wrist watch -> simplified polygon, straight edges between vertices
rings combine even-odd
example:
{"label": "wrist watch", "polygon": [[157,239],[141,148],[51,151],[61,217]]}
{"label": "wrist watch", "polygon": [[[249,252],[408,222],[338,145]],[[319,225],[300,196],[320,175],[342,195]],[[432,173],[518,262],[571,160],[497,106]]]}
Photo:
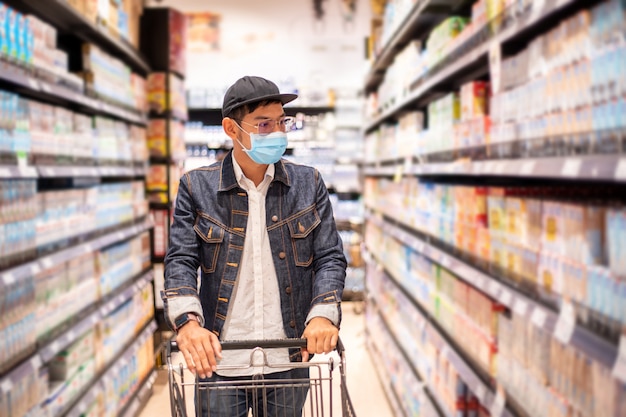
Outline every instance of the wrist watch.
{"label": "wrist watch", "polygon": [[196,321],[200,324],[201,324],[200,318],[196,314],[192,313],[186,313],[176,318],[174,322],[174,331],[177,332],[186,324],[191,320]]}

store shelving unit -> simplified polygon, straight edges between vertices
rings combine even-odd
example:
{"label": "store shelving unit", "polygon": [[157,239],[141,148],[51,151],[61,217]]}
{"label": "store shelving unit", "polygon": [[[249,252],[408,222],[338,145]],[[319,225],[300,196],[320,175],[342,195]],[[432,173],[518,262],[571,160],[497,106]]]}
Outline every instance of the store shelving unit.
{"label": "store shelving unit", "polygon": [[[469,146],[457,146],[435,151],[390,152],[397,155],[372,157],[364,163],[363,176],[386,197],[366,194],[366,237],[368,225],[408,253],[418,253],[438,268],[446,271],[465,287],[479,292],[503,309],[502,316],[523,322],[532,334],[541,334],[555,349],[560,348],[610,375],[607,380],[617,390],[623,389],[624,339],[612,319],[567,296],[551,295],[513,279],[498,266],[465,251],[432,231],[432,226],[421,222],[433,222],[432,215],[444,217],[450,213],[437,212],[439,201],[429,201],[430,206],[411,207],[414,196],[407,179],[453,187],[526,187],[534,191],[554,187],[572,189],[576,187],[607,187],[615,190],[609,203],[623,204],[622,194],[626,180],[626,156],[623,145],[626,132],[623,127],[549,134],[530,140],[519,136],[513,140]],[[416,345],[426,327],[430,334],[430,344],[450,363],[469,390],[492,415],[529,416],[539,412],[531,405],[522,403],[518,394],[508,390],[528,389],[530,396],[549,392],[539,382],[534,387],[531,372],[524,374],[517,368],[510,370],[511,379],[518,384],[511,389],[511,380],[503,380],[502,374],[487,370],[472,358],[467,346],[457,342],[425,294],[440,299],[439,280],[434,284],[414,283],[415,278],[396,264],[410,260],[391,256],[377,248],[367,248],[368,267],[367,284],[368,317],[391,335],[384,338],[410,358],[415,355],[394,329],[396,325],[381,306],[396,305],[398,316],[418,314],[423,320],[423,325],[406,332],[416,332]],[[598,1],[587,3],[576,0],[547,0],[516,3],[498,17],[500,24],[474,28],[475,32],[437,64],[408,83],[410,87],[380,105],[365,124],[365,134],[385,133],[385,127],[396,126],[406,112],[422,111],[443,95],[456,91],[470,81],[499,80],[499,74],[493,66],[494,56],[514,57],[537,37],[555,28],[581,11],[599,5]],[[430,2],[418,1],[374,62],[364,84],[366,93],[377,93],[396,57],[411,40],[425,41],[429,31],[451,13],[452,5],[431,21],[426,30],[417,27]],[[438,388],[424,381],[422,369],[416,366],[414,384],[425,384],[425,390],[437,406],[439,415],[451,415],[438,399]],[[569,392],[556,401],[562,409],[573,409],[585,416],[593,406],[568,396]],[[588,319],[588,315],[598,317],[603,325],[610,321],[612,331]],[[385,184],[402,183],[389,194],[384,193]],[[374,332],[367,343],[374,344],[381,332]],[[427,210],[422,217],[412,215],[410,210]],[[594,204],[590,201],[576,200],[579,205]],[[391,289],[389,294],[379,294],[381,288]],[[498,366],[507,366],[504,357]],[[462,15],[463,5],[455,5]],[[394,202],[402,202],[402,207],[394,207]],[[406,298],[407,302],[398,302],[397,297]],[[509,340],[499,340],[504,346]],[[387,286],[378,287],[383,280]],[[568,375],[574,381],[577,375]]]}
{"label": "store shelving unit", "polygon": [[[140,308],[135,300],[152,293],[153,273],[145,264],[139,266],[139,251],[128,255],[138,257],[132,260],[121,258],[108,269],[93,269],[103,274],[91,277],[95,294],[73,294],[74,302],[82,297],[94,297],[93,301],[76,310],[40,335],[36,334],[37,320],[31,320],[27,332],[32,333],[26,348],[16,350],[19,333],[16,326],[8,340],[3,340],[3,359],[0,368],[0,409],[10,415],[26,413],[24,396],[28,396],[31,415],[40,415],[38,410],[53,394],[48,386],[48,366],[87,334],[91,334],[121,308]],[[113,249],[139,243],[141,239],[147,239],[153,224],[144,209],[136,205],[132,215],[120,217],[117,223],[107,220],[105,227],[75,223],[75,229],[59,230],[63,234],[42,246],[33,246],[15,256],[1,255],[0,290],[2,297],[3,324],[33,307],[35,295],[42,297],[46,280],[51,280],[48,296],[52,300],[64,291],[70,291],[65,282],[53,283],[63,277],[82,276],[75,264],[79,259],[92,259],[92,268],[97,257],[112,253]],[[120,185],[130,192],[130,182],[141,183],[145,180],[147,163],[138,159],[113,160],[64,158],[58,161],[52,158],[46,163],[33,159],[28,151],[4,151],[0,164],[0,180],[8,184],[17,181],[30,181],[35,193],[33,199],[43,198],[44,193],[66,193],[66,204],[80,206],[83,202],[74,200],[73,191],[87,187],[99,187],[103,190]],[[85,116],[99,116],[134,129],[145,128],[147,117],[141,110],[96,96],[77,87],[69,86],[40,68],[3,56],[0,60],[0,90],[28,100],[53,106]],[[4,4],[23,14],[30,14],[52,26],[70,60],[81,55],[81,42],[89,42],[120,60],[140,77],[148,75],[149,66],[139,51],[126,40],[112,35],[110,28],[100,23],[93,23],[65,1],[2,0]],[[135,332],[129,335],[119,347],[121,356],[115,355],[94,369],[94,373],[73,396],[65,398],[63,406],[53,415],[78,415],[95,404],[106,388],[112,393],[109,375],[118,373],[121,365],[136,359],[139,350],[151,344],[154,321],[153,306],[142,305],[144,315],[128,325],[135,325]],[[151,391],[154,371],[154,353],[141,357],[148,368],[143,370],[147,377],[129,387],[124,403],[133,404]],[[115,274],[115,268],[127,268],[134,261],[132,275],[115,275],[116,284],[104,284],[106,274]],[[15,305],[5,298],[9,294],[18,294],[22,303]],[[23,291],[32,291],[32,298],[23,298]],[[147,201],[135,200],[131,203],[141,205]],[[11,223],[10,213],[2,221]],[[57,316],[57,311],[48,311],[48,315]],[[47,221],[42,218],[38,222],[43,224]],[[25,204],[22,209],[31,210]]]}
{"label": "store shelving unit", "polygon": [[134,47],[127,40],[113,34],[107,26],[105,19],[98,18],[97,22],[92,22],[80,13],[65,0],[53,0],[43,3],[36,0],[7,0],[6,4],[17,7],[27,13],[31,13],[40,16],[45,16],[46,20],[59,30],[62,35],[72,35],[83,41],[96,43],[111,54],[119,57],[130,66],[135,72],[146,75],[151,69],[145,58],[138,49]]}
{"label": "store shelving unit", "polygon": [[[156,314],[159,330],[158,344],[163,347],[169,330],[164,319],[164,312],[160,292],[164,287],[164,262],[169,242],[169,230],[174,208],[178,185],[186,155],[183,140],[184,125],[189,117],[184,95],[184,84],[186,69],[185,55],[186,41],[186,26],[184,14],[175,9],[167,7],[155,7],[144,10],[141,21],[140,49],[146,57],[153,72],[149,75],[148,100],[150,110],[149,114],[148,143],[150,155],[150,165],[148,177],[148,192],[151,212],[155,222],[153,233],[152,259],[155,275],[155,292]],[[162,171],[152,171],[158,168]]]}
{"label": "store shelving unit", "polygon": [[402,22],[398,26],[396,30],[389,38],[373,62],[370,70],[365,79],[365,91],[374,91],[382,81],[386,71],[395,58],[398,52],[410,42],[415,39],[424,38],[436,24],[440,22],[448,15],[453,12],[467,2],[460,0],[417,0]]}
{"label": "store shelving unit", "polygon": [[[474,161],[469,160],[461,160],[453,162],[429,163],[420,163],[412,158],[401,160],[402,172],[407,175],[442,177],[452,177],[456,176],[473,177],[520,179],[524,180],[533,179],[545,180],[588,181],[611,182],[620,183],[626,179],[626,157],[618,154],[612,155],[576,155],[556,157]],[[366,176],[391,176],[396,175],[398,168],[398,160],[394,160],[387,164],[378,166],[368,166],[363,170]]]}

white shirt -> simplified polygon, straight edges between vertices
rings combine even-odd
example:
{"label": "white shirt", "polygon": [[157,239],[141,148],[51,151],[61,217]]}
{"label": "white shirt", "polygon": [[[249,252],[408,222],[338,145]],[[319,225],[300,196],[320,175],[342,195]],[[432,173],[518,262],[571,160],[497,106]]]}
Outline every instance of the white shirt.
{"label": "white shirt", "polygon": [[[279,289],[266,226],[266,208],[265,203],[267,192],[274,175],[274,165],[269,163],[264,179],[257,188],[250,179],[246,178],[240,166],[233,157],[234,170],[238,183],[248,193],[248,218],[242,258],[239,269],[239,275],[233,293],[223,331],[223,340],[243,340],[282,339],[286,338],[281,314]],[[237,366],[238,369],[221,369],[216,372],[224,376],[252,375],[258,373],[269,373],[287,370],[291,367],[277,368],[257,367],[246,369],[241,368],[251,363],[250,350],[224,350],[219,366]],[[289,354],[286,348],[280,349],[266,349],[268,364],[289,364]],[[254,364],[263,364],[263,355],[257,353],[254,358]]]}

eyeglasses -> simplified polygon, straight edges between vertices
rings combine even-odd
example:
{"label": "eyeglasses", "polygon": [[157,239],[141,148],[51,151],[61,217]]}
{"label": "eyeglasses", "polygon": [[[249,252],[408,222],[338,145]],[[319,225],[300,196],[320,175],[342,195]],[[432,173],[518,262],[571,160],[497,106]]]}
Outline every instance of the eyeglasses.
{"label": "eyeglasses", "polygon": [[242,120],[241,123],[254,127],[258,130],[258,134],[263,135],[267,135],[275,131],[277,125],[280,131],[285,132],[289,132],[294,124],[296,118],[289,116],[276,119],[270,119],[262,121],[256,124],[249,123]]}

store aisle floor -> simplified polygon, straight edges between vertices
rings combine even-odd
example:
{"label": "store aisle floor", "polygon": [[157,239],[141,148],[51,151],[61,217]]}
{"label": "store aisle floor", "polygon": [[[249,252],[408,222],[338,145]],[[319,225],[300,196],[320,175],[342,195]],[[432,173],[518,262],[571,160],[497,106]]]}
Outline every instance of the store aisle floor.
{"label": "store aisle floor", "polygon": [[[375,358],[371,357],[366,347],[365,336],[365,318],[362,312],[363,304],[359,302],[343,302],[343,321],[340,336],[344,343],[346,351],[346,364],[347,386],[358,417],[381,417],[392,416],[392,412],[376,372],[373,367]],[[164,417],[170,415],[169,395],[166,370],[159,370],[158,376],[153,389],[153,393],[148,402],[138,417]],[[341,411],[339,399],[339,375],[338,370],[334,376],[333,394],[335,398],[333,402],[333,417],[341,417]],[[316,359],[320,361],[328,360],[324,355],[317,355]]]}

